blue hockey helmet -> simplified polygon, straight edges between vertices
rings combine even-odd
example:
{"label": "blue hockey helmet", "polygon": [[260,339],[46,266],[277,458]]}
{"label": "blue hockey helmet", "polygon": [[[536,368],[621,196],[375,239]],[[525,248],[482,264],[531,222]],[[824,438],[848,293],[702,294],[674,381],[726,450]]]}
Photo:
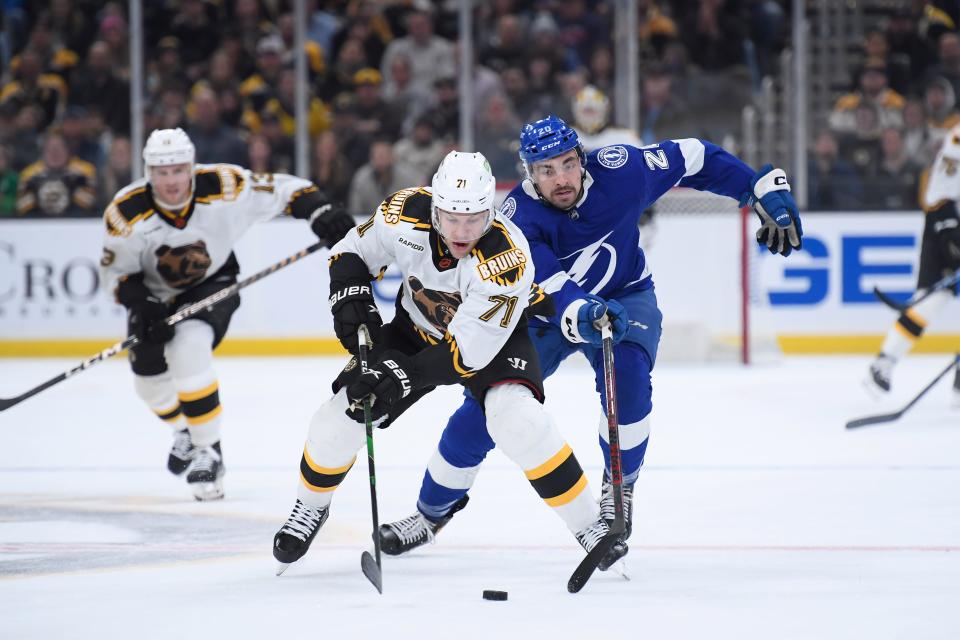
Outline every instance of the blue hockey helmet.
{"label": "blue hockey helmet", "polygon": [[572,149],[577,149],[581,162],[585,162],[585,154],[576,131],[562,119],[552,114],[547,117],[525,125],[521,130],[519,155],[524,164],[528,168],[535,162],[551,158],[562,154]]}

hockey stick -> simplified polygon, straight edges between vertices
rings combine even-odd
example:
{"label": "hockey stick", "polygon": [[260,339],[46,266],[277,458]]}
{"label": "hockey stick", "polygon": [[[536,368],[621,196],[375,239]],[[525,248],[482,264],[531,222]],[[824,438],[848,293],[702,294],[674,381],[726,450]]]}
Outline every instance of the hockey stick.
{"label": "hockey stick", "polygon": [[[322,242],[318,242],[237,283],[216,292],[206,298],[181,309],[164,320],[168,325],[172,326],[234,295],[242,289],[287,266],[315,252],[326,245]],[[129,336],[122,341],[111,346],[76,366],[15,397],[9,398],[0,398],[0,411],[3,411],[109,358],[140,343],[136,336]]]}
{"label": "hockey stick", "polygon": [[583,559],[569,579],[567,587],[570,593],[577,593],[583,588],[609,550],[625,531],[625,517],[623,501],[623,486],[621,456],[619,441],[617,398],[613,351],[613,342],[611,325],[607,320],[601,329],[603,352],[605,394],[606,398],[605,408],[607,413],[611,474],[611,482],[614,493],[614,520],[609,532]]}
{"label": "hockey stick", "polygon": [[911,400],[907,405],[895,412],[891,413],[864,417],[849,421],[846,425],[846,429],[853,429],[873,425],[896,421],[906,413],[913,406],[934,386],[953,369],[960,364],[960,355],[957,355],[945,369],[944,369]]}
{"label": "hockey stick", "polygon": [[[369,397],[362,401],[366,433],[366,439],[369,479],[370,483],[371,509],[375,558],[367,551],[361,554],[361,568],[363,573],[382,595],[382,572],[380,539],[379,532],[375,464],[373,442],[373,431],[371,409],[371,401]],[[370,337],[366,325],[361,325],[358,331],[358,356],[361,372],[366,372],[368,368],[368,351],[371,346]]]}
{"label": "hockey stick", "polygon": [[960,269],[954,273],[945,277],[938,281],[922,292],[915,292],[906,302],[899,302],[893,299],[890,295],[880,291],[878,287],[874,287],[873,292],[878,299],[887,306],[902,313],[928,297],[939,290],[955,285],[960,279]]}

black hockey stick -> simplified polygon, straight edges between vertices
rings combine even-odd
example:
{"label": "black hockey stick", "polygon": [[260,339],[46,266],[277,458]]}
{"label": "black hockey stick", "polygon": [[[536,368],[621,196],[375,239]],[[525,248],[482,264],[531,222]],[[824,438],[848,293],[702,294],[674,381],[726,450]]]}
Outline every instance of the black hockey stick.
{"label": "black hockey stick", "polygon": [[907,404],[902,408],[897,411],[891,413],[864,417],[852,420],[846,424],[846,429],[854,429],[867,426],[896,421],[901,417],[911,408],[933,387],[945,376],[953,369],[960,365],[960,355],[957,355],[945,369],[944,369],[928,384]]}
{"label": "black hockey stick", "polygon": [[877,287],[874,287],[873,292],[878,299],[887,306],[902,313],[938,291],[954,285],[960,280],[960,269],[953,274],[946,276],[935,283],[925,290],[915,292],[906,302],[899,302],[893,299],[890,295],[883,292]]}
{"label": "black hockey stick", "polygon": [[[168,325],[172,326],[234,295],[242,289],[287,266],[317,251],[325,246],[323,242],[318,242],[237,283],[216,292],[206,298],[181,309],[164,320]],[[111,346],[76,366],[15,397],[9,398],[0,398],[0,411],[3,411],[107,359],[139,343],[137,336],[129,336],[122,341]]]}
{"label": "black hockey stick", "polygon": [[614,366],[612,330],[608,320],[601,329],[603,351],[604,377],[610,456],[611,478],[614,494],[614,520],[609,533],[588,553],[575,570],[568,581],[568,592],[573,593],[579,592],[590,578],[604,557],[625,531],[625,518],[623,500],[623,486],[621,456],[619,438],[616,381]]}
{"label": "black hockey stick", "polygon": [[[361,568],[364,574],[382,595],[382,576],[381,549],[379,531],[375,465],[373,442],[373,429],[371,411],[371,400],[368,396],[362,402],[365,423],[368,466],[370,489],[374,547],[375,559],[368,551],[364,551],[361,556]],[[361,372],[366,372],[368,368],[368,351],[371,346],[370,337],[366,325],[361,325],[358,331],[358,356]]]}

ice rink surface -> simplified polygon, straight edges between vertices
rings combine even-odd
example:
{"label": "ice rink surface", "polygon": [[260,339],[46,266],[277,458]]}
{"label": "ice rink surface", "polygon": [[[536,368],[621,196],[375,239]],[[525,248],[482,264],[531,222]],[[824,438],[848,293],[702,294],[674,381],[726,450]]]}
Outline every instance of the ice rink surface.
{"label": "ice rink surface", "polygon": [[[170,434],[137,400],[124,358],[104,363],[0,415],[0,638],[325,638],[499,638],[540,637],[747,638],[959,638],[960,634],[960,409],[951,408],[950,380],[945,380],[898,422],[852,432],[843,429],[850,418],[897,408],[945,366],[949,356],[909,356],[896,371],[892,398],[875,404],[860,387],[867,357],[789,358],[768,366],[662,364],[655,373],[653,430],[645,468],[639,480],[628,570],[632,580],[599,572],[577,596],[566,593],[566,581],[583,554],[560,520],[541,503],[519,470],[495,451],[479,475],[470,503],[429,546],[402,558],[384,557],[384,594],[379,596],[360,572],[360,555],[370,544],[369,486],[363,454],[335,497],[330,519],[303,560],[275,578],[271,538],[293,506],[300,454],[310,414],[325,397],[341,359],[217,359],[225,421],[226,500],[195,503],[184,482],[164,470]],[[412,513],[423,469],[447,416],[459,402],[459,387],[435,391],[388,430],[375,433],[381,522]],[[582,360],[569,362],[547,383],[548,405],[598,491],[602,457],[596,444],[599,409],[590,373]],[[0,360],[0,397],[11,397],[77,363],[76,360]],[[509,591],[508,602],[483,601],[483,588]]]}

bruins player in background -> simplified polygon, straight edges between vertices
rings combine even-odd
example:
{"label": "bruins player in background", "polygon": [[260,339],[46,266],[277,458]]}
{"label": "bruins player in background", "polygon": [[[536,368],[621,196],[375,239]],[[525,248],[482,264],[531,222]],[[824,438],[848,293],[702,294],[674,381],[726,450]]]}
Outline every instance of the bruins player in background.
{"label": "bruins player in background", "polygon": [[331,203],[311,181],[284,174],[255,174],[245,168],[228,164],[196,165],[194,144],[180,128],[152,131],[143,150],[145,177],[120,190],[104,211],[105,236],[101,266],[104,285],[128,311],[128,332],[141,340],[129,353],[136,392],[157,416],[173,428],[173,444],[168,457],[168,470],[177,475],[185,474],[196,500],[222,499],[224,467],[221,446],[221,407],[211,353],[223,338],[241,299],[236,295],[172,327],[162,321],[179,308],[202,299],[237,282],[239,266],[232,249],[244,232],[257,222],[285,214],[308,221],[315,234],[332,247],[354,225],[353,218]]}
{"label": "bruins player in background", "polygon": [[[357,452],[366,442],[361,400],[370,397],[376,426],[384,427],[438,385],[462,384],[484,409],[490,434],[503,453],[522,468],[535,491],[559,516],[587,552],[609,531],[578,461],[542,405],[544,395],[540,365],[527,331],[526,310],[545,296],[535,284],[529,245],[517,227],[494,210],[495,183],[489,164],[482,154],[452,151],[443,159],[429,187],[405,188],[386,199],[369,220],[349,232],[331,251],[331,305],[335,331],[343,346],[356,355],[358,327],[366,324],[372,337],[371,368],[362,373],[354,358],[333,384],[334,395],[313,416],[299,467],[298,497],[289,518],[275,536],[273,554],[280,563],[278,573],[303,556],[328,517],[333,494],[355,462]],[[400,269],[403,281],[394,319],[383,326],[372,292],[371,279],[393,263]],[[615,544],[601,563],[604,569],[628,551],[625,544]]]}
{"label": "bruins player in background", "polygon": [[[918,292],[924,292],[939,280],[960,268],[960,216],[957,211],[960,198],[960,126],[956,126],[946,136],[921,188],[921,205],[925,213],[925,223],[921,241],[917,287]],[[869,392],[877,398],[891,390],[893,368],[920,338],[933,318],[949,300],[958,294],[955,286],[938,290],[902,313],[886,335],[880,352],[870,366],[865,385]],[[954,381],[954,404],[960,407],[960,371]]]}

